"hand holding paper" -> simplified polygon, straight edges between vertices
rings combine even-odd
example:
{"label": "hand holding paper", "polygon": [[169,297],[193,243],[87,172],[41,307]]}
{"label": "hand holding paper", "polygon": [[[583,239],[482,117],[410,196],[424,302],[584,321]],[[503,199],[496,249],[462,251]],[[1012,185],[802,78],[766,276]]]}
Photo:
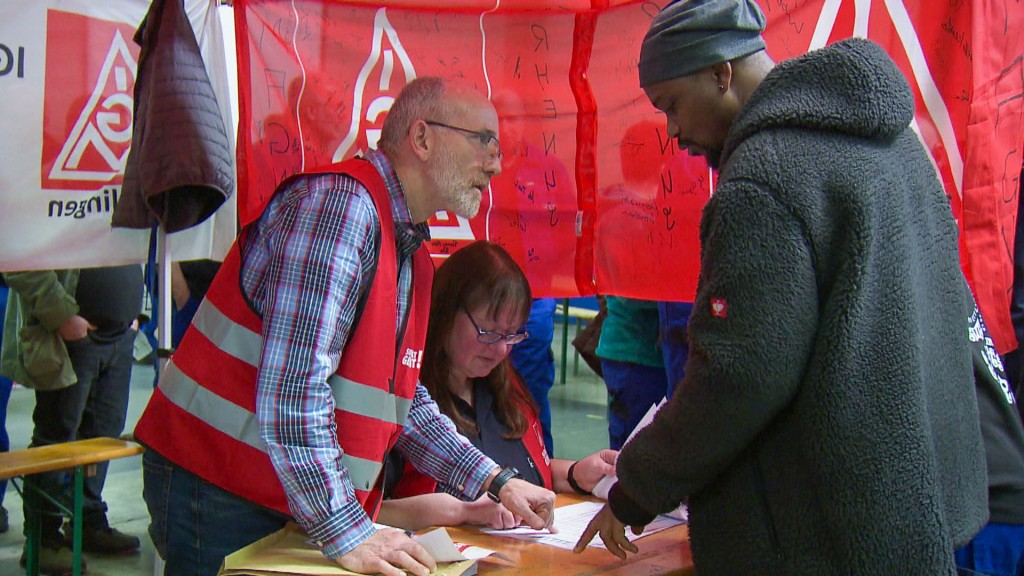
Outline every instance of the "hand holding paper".
{"label": "hand holding paper", "polygon": [[[645,415],[638,423],[627,439],[626,444],[630,442],[640,430],[652,422],[658,410],[668,401],[664,398],[656,405],[652,405]],[[598,482],[592,491],[594,495],[604,500],[608,499],[608,492],[617,480],[617,475],[613,472],[607,475]]]}
{"label": "hand holding paper", "polygon": [[615,461],[619,452],[609,449],[605,449],[577,461],[572,467],[574,480],[581,489],[592,493],[596,486],[603,478],[615,475]]}
{"label": "hand holding paper", "polygon": [[427,576],[436,569],[436,563],[424,547],[412,540],[404,531],[391,528],[380,529],[349,552],[339,557],[335,561],[347,570],[365,574],[379,573],[385,576],[405,576],[403,570],[417,576]]}

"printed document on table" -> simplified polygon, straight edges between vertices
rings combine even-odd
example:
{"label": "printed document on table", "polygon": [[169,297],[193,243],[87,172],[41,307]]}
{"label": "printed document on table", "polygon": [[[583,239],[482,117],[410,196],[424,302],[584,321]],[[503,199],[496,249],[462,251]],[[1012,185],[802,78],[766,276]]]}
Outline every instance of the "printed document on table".
{"label": "printed document on table", "polygon": [[[482,530],[491,535],[508,537],[552,546],[569,550],[573,549],[589,523],[600,510],[604,504],[600,502],[585,502],[556,508],[554,527],[559,531],[553,534],[545,530],[535,530],[528,527],[521,527],[507,530],[487,529]],[[636,535],[627,527],[626,536],[631,541],[683,523],[682,520],[666,516],[659,516],[647,526],[642,534]],[[606,548],[598,536],[590,542],[589,547]]]}

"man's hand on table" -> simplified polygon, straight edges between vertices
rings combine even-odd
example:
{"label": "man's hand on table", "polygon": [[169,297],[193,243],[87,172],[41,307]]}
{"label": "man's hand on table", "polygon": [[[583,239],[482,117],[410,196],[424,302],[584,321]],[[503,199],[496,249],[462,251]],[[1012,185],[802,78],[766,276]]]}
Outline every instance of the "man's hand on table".
{"label": "man's hand on table", "polygon": [[537,530],[547,529],[555,533],[554,522],[555,494],[551,491],[520,479],[511,479],[500,489],[499,496],[501,503],[516,517],[520,518],[523,523]]}
{"label": "man's hand on table", "polygon": [[420,576],[427,576],[436,569],[436,563],[425,549],[400,530],[385,528],[377,530],[374,534],[347,553],[337,558],[336,562],[347,570],[364,574],[382,574],[386,576],[404,576],[406,572]]}
{"label": "man's hand on table", "polygon": [[[574,553],[579,553],[584,550],[595,535],[599,535],[609,552],[624,560],[627,556],[626,552],[637,553],[639,549],[625,536],[625,525],[616,518],[609,505],[605,504],[595,517],[591,520],[574,549]],[[634,534],[642,534],[643,526],[632,527]]]}

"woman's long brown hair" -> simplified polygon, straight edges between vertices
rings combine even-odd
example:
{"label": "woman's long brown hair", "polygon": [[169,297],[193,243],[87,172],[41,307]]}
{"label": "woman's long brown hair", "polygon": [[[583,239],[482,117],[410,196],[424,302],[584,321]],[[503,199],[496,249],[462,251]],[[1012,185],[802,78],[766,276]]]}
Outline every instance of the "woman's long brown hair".
{"label": "woman's long brown hair", "polygon": [[[532,302],[531,293],[527,279],[518,265],[502,247],[486,241],[477,241],[455,252],[436,271],[433,284],[430,315],[420,378],[444,414],[450,417],[463,435],[474,435],[478,432],[476,425],[459,414],[448,386],[451,360],[447,347],[458,313],[486,305],[487,314],[492,317],[507,310],[524,325],[528,317]],[[498,419],[510,429],[505,438],[521,438],[527,429],[528,421],[521,409],[524,403],[536,411],[536,406],[531,397],[512,381],[517,376],[507,356],[490,374],[482,379],[493,393]]]}

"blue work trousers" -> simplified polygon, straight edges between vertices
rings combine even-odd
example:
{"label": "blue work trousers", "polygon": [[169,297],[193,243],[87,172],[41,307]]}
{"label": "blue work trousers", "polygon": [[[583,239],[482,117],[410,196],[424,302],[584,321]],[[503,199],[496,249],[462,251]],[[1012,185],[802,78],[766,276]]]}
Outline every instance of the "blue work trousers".
{"label": "blue work trousers", "polygon": [[[1024,576],[1024,525],[1020,524],[990,523],[982,528],[966,546],[956,550],[955,557],[958,568],[970,570],[974,573],[989,576]],[[961,574],[971,573],[961,569]]]}
{"label": "blue work trousers", "polygon": [[551,413],[548,395],[554,383],[555,373],[555,364],[552,349],[554,330],[554,315],[556,304],[554,298],[540,298],[533,301],[526,328],[529,333],[528,339],[514,346],[510,354],[512,364],[522,377],[526,386],[538,407],[539,417],[548,454],[554,457],[553,437],[551,430]]}
{"label": "blue work trousers", "polygon": [[668,395],[668,380],[663,367],[654,367],[628,362],[601,359],[602,370],[609,396],[608,405],[609,447],[616,450],[621,449],[631,433],[649,409]]}

